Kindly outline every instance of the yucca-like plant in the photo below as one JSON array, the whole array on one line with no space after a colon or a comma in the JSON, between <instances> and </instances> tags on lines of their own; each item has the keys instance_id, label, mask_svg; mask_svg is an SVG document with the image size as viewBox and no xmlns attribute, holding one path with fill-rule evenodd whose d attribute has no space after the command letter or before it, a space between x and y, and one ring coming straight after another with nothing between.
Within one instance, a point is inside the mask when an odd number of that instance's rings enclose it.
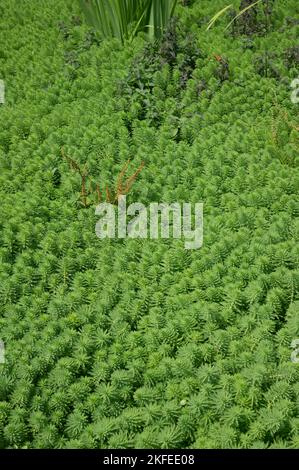
<instances>
[{"instance_id":1,"label":"yucca-like plant","mask_svg":"<svg viewBox=\"0 0 299 470\"><path fill-rule=\"evenodd\" d=\"M55 447L58 441L59 437L59 433L57 427L53 424L48 424L43 428L41 432L36 438L34 441L33 447L42 449L47 448L51 448Z\"/></svg>"},{"instance_id":2,"label":"yucca-like plant","mask_svg":"<svg viewBox=\"0 0 299 470\"><path fill-rule=\"evenodd\" d=\"M133 50L124 36L124 47L111 48L112 42L93 40L94 35L70 16L71 2L57 0L54 7L38 12L48 28L40 29L35 9L28 4L24 25L6 11L7 27L0 29L0 40L5 44L6 56L0 66L8 80L13 75L13 86L7 88L7 104L0 112L0 336L5 344L5 364L0 364L0 447L69 448L178 446L183 447L270 447L283 445L298 448L298 432L299 368L291 360L291 341L298 337L298 234L297 168L286 167L283 156L291 159L297 140L296 110L285 87L252 66L256 57L267 59L262 48L269 39L278 57L270 60L281 69L295 36L296 24L291 20L280 21L282 29L262 38L248 38L248 33L265 33L262 9L274 1L238 0L239 10L256 3L232 22L231 36L213 27L204 35L201 19L213 14L213 1L196 0L189 10L178 8L179 22L172 22L160 44L154 40L131 62ZM141 202L185 200L205 203L206 239L201 250L185 251L181 240L98 240L95 236L93 210L76 210L71 199L79 177L63 169L59 151L63 144L83 172L86 161L92 181L117 182L116 172L129 160L146 161L141 183L132 188ZM117 34L132 37L136 30L156 36L150 17L119 28ZM229 59L230 79L221 81L222 57ZM68 22L61 34L57 34L56 10ZM295 77L296 55L295 50L285 71ZM25 35L21 56L16 51L16 33ZM293 18L295 1L286 4L285 14ZM274 91L282 112L272 113ZM28 76L28 57L36 73ZM50 61L47 51L54 47L56 52ZM112 0L107 7L114 14Z\"/></svg>"},{"instance_id":3,"label":"yucca-like plant","mask_svg":"<svg viewBox=\"0 0 299 470\"><path fill-rule=\"evenodd\" d=\"M116 37L122 42L126 40L130 40L140 31L146 32L149 38L160 38L164 32L169 20L173 14L177 1L178 0L85 0L79 0L79 3L85 15L87 20L99 33L103 38Z\"/></svg>"}]
</instances>

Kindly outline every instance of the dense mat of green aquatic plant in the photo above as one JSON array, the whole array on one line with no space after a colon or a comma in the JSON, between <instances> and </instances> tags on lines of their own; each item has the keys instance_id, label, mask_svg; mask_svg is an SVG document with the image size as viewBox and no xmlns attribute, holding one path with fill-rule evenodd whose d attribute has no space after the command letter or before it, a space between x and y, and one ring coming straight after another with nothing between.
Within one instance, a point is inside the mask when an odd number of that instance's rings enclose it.
<instances>
[{"instance_id":1,"label":"dense mat of green aquatic plant","mask_svg":"<svg viewBox=\"0 0 299 470\"><path fill-rule=\"evenodd\" d=\"M226 5L223 0L182 2L177 9L178 22L172 24L161 45L146 45L141 37L123 46L115 40L101 42L82 20L75 1L2 0L0 8L0 78L6 81L6 102L0 106L0 336L6 347L5 364L0 364L0 446L34 448L181 447L208 448L299 447L299 364L291 362L291 341L299 336L298 104L290 102L290 82L298 76L298 31L297 0L269 2L273 12L266 19L262 8L224 30L240 4L234 1L235 11L222 16L209 31L205 31L210 18ZM184 240L99 240L95 235L95 207L82 208L78 202L81 182L61 157L61 147L80 164L88 163L91 175L104 186L114 181L125 162L131 157L136 168L145 160L145 167L128 195L129 202L184 201L204 202L204 244L200 250L184 250Z\"/></svg>"}]
</instances>

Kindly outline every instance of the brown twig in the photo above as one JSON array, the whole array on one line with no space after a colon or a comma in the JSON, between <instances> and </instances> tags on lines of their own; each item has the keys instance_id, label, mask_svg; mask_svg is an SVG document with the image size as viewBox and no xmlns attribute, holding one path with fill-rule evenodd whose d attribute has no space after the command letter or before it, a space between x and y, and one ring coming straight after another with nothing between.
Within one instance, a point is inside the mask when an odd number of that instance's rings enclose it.
<instances>
[{"instance_id":1,"label":"brown twig","mask_svg":"<svg viewBox=\"0 0 299 470\"><path fill-rule=\"evenodd\" d=\"M127 194L131 187L133 183L136 179L139 173L140 173L144 166L144 162L141 163L141 164L132 176L126 180L124 192Z\"/></svg>"},{"instance_id":2,"label":"brown twig","mask_svg":"<svg viewBox=\"0 0 299 470\"><path fill-rule=\"evenodd\" d=\"M86 164L82 170L80 166L75 160L74 160L66 154L63 147L62 146L61 151L62 157L66 159L69 164L70 168L80 174L81 180L81 194L80 192L81 201L84 207L88 207L88 203L87 199L88 193L86 187L87 175L88 177L89 172L87 167Z\"/></svg>"}]
</instances>

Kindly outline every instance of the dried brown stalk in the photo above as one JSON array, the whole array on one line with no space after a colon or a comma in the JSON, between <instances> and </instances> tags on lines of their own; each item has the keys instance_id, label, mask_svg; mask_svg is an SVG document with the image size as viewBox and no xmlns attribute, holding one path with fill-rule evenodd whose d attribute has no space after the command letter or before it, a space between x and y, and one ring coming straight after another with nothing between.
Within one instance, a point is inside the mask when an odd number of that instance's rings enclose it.
<instances>
[{"instance_id":1,"label":"dried brown stalk","mask_svg":"<svg viewBox=\"0 0 299 470\"><path fill-rule=\"evenodd\" d=\"M71 169L75 171L80 175L81 179L81 191L80 195L82 204L85 208L89 206L88 197L89 194L94 193L96 194L97 202L100 203L102 199L102 195L101 193L99 184L95 182L96 186L95 191L93 188L93 183L94 182L90 181L89 190L87 190L87 177L89 176L89 172L87 166L81 167L78 163L66 154L63 147L61 149L62 158L66 159ZM140 173L144 166L144 161L131 176L124 181L125 173L126 173L130 164L130 160L128 160L123 167L120 172L117 180L116 189L114 190L109 190L108 184L105 189L106 197L106 202L114 204L118 204L118 198L122 195L126 195L130 190L139 173Z\"/></svg>"},{"instance_id":2,"label":"dried brown stalk","mask_svg":"<svg viewBox=\"0 0 299 470\"><path fill-rule=\"evenodd\" d=\"M110 202L109 203L113 202L110 191L109 190L108 186L106 186L106 202Z\"/></svg>"}]
</instances>

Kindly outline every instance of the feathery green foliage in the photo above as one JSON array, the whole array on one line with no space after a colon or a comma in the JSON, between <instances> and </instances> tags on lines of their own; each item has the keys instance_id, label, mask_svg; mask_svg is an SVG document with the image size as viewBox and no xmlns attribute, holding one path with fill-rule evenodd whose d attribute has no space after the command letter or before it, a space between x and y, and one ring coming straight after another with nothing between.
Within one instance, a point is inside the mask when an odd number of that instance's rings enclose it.
<instances>
[{"instance_id":1,"label":"feathery green foliage","mask_svg":"<svg viewBox=\"0 0 299 470\"><path fill-rule=\"evenodd\" d=\"M148 42L141 34L123 45L114 37L101 42L83 19L78 3L67 0L36 0L2 0L0 8L0 79L5 80L5 103L0 105L0 337L5 345L5 363L0 365L0 448L299 448L299 364L291 361L291 342L299 336L299 292L298 105L291 102L290 82L299 76L296 43L298 35L297 0L261 2L237 18L225 32L231 17L228 9L207 33L207 19L225 6L222 0L195 0L187 7L177 3L177 21L172 20L159 42ZM135 163L131 174L145 162L141 177L137 178L128 195L128 202L204 202L204 243L200 250L185 250L183 239L98 239L95 234L95 200L82 210L77 203L80 198L80 173L69 171L69 163L61 157L61 147L82 169L88 168L90 180L115 187L118 176L129 159ZM246 7L244 0L233 2L236 13ZM266 25L265 9L268 3L272 10Z\"/></svg>"}]
</instances>

